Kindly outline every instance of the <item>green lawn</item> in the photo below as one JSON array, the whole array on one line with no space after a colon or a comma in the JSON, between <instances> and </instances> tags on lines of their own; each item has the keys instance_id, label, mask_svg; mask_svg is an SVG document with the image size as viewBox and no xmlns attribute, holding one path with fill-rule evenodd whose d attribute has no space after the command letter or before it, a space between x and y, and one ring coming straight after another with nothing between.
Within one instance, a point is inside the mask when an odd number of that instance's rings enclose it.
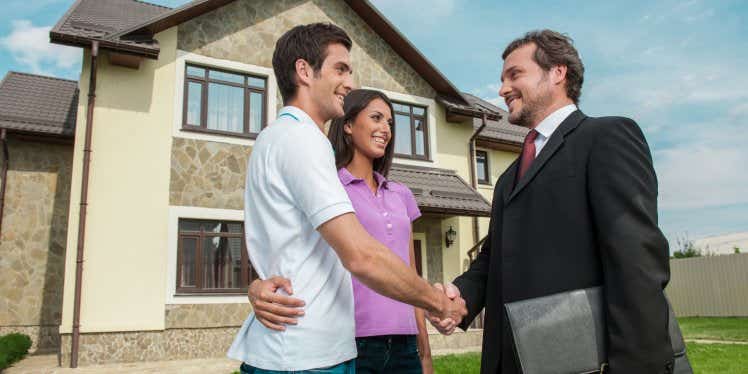
<instances>
[{"instance_id":1,"label":"green lawn","mask_svg":"<svg viewBox=\"0 0 748 374\"><path fill-rule=\"evenodd\" d=\"M696 374L716 374L728 373L733 374L748 373L748 345L710 344L687 343L687 350L690 361ZM470 354L452 355L435 357L434 362L435 374L460 374L479 373L480 365L480 354L476 353L468 353Z\"/></svg>"},{"instance_id":2,"label":"green lawn","mask_svg":"<svg viewBox=\"0 0 748 374\"><path fill-rule=\"evenodd\" d=\"M702 339L717 340L744 341L748 342L748 318L727 318L705 317L683 317L678 319L683 334L686 339Z\"/></svg>"}]
</instances>

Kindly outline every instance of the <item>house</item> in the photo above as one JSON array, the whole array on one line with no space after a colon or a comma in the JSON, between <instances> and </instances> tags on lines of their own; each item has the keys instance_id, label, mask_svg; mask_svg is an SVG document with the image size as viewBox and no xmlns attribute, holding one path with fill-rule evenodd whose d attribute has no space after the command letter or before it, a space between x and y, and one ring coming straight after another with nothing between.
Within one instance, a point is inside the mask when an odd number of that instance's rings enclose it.
<instances>
[{"instance_id":1,"label":"house","mask_svg":"<svg viewBox=\"0 0 748 374\"><path fill-rule=\"evenodd\" d=\"M395 103L398 140L391 177L411 188L424 215L413 224L419 271L429 282L448 282L464 270L486 231L493 183L516 157L526 130L507 123L502 110L472 95L462 93L366 0L196 0L174 10L136 0L77 0L50 32L51 42L80 47L84 55L79 83L65 81L66 95L56 94L57 86L22 84L73 105L39 103L33 94L23 101L5 93L7 83L22 77L29 82L59 81L49 78L11 73L0 87L0 99L35 103L18 109L40 117L53 134L43 133L44 125L19 129L27 120L5 122L6 111L0 114L0 122L10 153L6 208L1 247L0 279L11 281L0 288L0 303L14 307L1 309L0 332L22 326L33 336L50 336L43 347L59 350L63 366L222 356L249 311L245 289L253 274L243 239L243 195L247 161L256 136L282 106L270 62L276 39L296 24L331 21L348 31L353 40L354 79L359 86L383 90ZM25 156L44 166L44 157L56 160L56 172L29 179L27 187L18 186L22 174L36 170L15 165ZM40 207L36 226L42 234L24 231L11 217L21 203ZM45 267L60 273L57 278L43 280ZM27 256L31 240L40 242L31 258ZM0 103L12 118L15 104ZM35 193L19 194L20 187Z\"/></svg>"}]
</instances>

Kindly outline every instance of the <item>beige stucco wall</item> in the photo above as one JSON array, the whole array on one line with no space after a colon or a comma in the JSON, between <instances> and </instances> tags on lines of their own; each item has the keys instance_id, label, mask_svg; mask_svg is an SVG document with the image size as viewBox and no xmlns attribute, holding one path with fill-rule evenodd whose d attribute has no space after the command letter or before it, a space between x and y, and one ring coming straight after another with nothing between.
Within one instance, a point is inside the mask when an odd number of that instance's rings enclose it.
<instances>
[{"instance_id":1,"label":"beige stucco wall","mask_svg":"<svg viewBox=\"0 0 748 374\"><path fill-rule=\"evenodd\" d=\"M2 233L0 240L0 335L11 332L27 333L32 339L32 349L50 350L60 346L57 332L60 322L62 303L62 294L71 171L72 145L43 143L18 140L11 136L8 142L10 158L4 206Z\"/></svg>"},{"instance_id":2,"label":"beige stucco wall","mask_svg":"<svg viewBox=\"0 0 748 374\"><path fill-rule=\"evenodd\" d=\"M85 245L81 316L81 331L121 331L163 329L164 325L165 270L169 189L171 130L173 116L176 39L176 27L156 35L162 49L158 60L144 59L138 71L110 65L105 51L99 59L97 99L94 115L88 210ZM68 248L76 248L77 238L82 156L85 125L85 99L79 105L75 148ZM71 332L75 273L75 250L67 252L62 332ZM86 52L81 77L81 99L88 95L89 56Z\"/></svg>"},{"instance_id":3,"label":"beige stucco wall","mask_svg":"<svg viewBox=\"0 0 748 374\"><path fill-rule=\"evenodd\" d=\"M518 156L518 154L513 152L479 148L477 149L487 151L490 177L490 185L478 184L478 191L490 202L492 201L494 186L498 179L510 165ZM479 218L479 235L481 238L488 234L489 218Z\"/></svg>"}]
</instances>

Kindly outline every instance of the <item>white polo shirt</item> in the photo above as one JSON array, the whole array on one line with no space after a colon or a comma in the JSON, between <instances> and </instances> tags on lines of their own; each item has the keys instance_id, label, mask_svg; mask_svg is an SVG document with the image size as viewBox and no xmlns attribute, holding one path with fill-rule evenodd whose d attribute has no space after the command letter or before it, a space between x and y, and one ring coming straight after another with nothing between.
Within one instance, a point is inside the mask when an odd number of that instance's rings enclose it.
<instances>
[{"instance_id":1,"label":"white polo shirt","mask_svg":"<svg viewBox=\"0 0 748 374\"><path fill-rule=\"evenodd\" d=\"M355 211L338 177L331 144L307 114L297 107L283 107L276 120L259 134L249 159L245 195L245 228L247 248L252 265L262 279L278 275L291 279L295 296L305 301L305 316L298 318L298 325L288 325L283 332L266 329L251 313L241 328L228 352L229 357L266 370L304 370L331 366L356 357L354 309L351 275L342 265L337 255L316 229L322 224L339 215Z\"/></svg>"}]
</instances>

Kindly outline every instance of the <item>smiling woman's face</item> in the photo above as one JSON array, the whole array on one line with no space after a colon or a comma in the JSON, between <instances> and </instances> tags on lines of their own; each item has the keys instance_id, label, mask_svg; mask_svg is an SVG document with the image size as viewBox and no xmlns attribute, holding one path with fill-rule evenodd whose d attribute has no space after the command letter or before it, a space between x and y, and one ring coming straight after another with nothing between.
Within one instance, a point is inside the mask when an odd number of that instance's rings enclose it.
<instances>
[{"instance_id":1,"label":"smiling woman's face","mask_svg":"<svg viewBox=\"0 0 748 374\"><path fill-rule=\"evenodd\" d=\"M344 131L351 136L354 152L359 153L369 159L373 160L384 156L386 148L392 139L391 125L393 120L390 108L382 99L376 98L369 103L356 117L351 123L345 124Z\"/></svg>"}]
</instances>

